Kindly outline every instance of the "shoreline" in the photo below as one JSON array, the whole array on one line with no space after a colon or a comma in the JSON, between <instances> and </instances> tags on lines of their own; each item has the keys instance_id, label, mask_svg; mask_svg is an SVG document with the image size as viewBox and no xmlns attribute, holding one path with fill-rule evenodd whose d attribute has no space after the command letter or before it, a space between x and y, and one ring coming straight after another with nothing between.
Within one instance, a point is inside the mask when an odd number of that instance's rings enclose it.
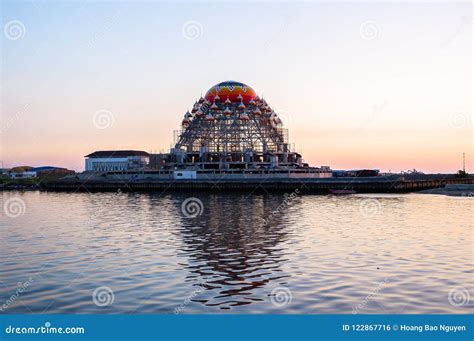
<instances>
[{"instance_id":1,"label":"shoreline","mask_svg":"<svg viewBox=\"0 0 474 341\"><path fill-rule=\"evenodd\" d=\"M202 179L182 180L147 179L139 180L131 178L111 179L94 179L66 178L58 180L45 182L40 184L40 189L47 191L88 191L92 192L109 191L143 192L156 191L220 191L285 192L299 190L303 193L322 194L334 194L340 191L342 195L350 192L359 193L410 193L436 189L443 190L444 186L459 185L474 185L474 177L460 178L453 177L421 176L378 176L380 177L358 178L290 179L286 178L258 179L248 179L244 181L239 179L220 179L206 180Z\"/></svg>"}]
</instances>

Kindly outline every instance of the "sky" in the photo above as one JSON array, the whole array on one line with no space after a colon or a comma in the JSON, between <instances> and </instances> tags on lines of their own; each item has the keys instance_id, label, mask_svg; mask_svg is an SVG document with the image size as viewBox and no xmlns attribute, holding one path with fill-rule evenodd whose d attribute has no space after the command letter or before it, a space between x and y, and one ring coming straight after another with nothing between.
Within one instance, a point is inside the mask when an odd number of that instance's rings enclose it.
<instances>
[{"instance_id":1,"label":"sky","mask_svg":"<svg viewBox=\"0 0 474 341\"><path fill-rule=\"evenodd\" d=\"M173 131L178 129L183 115L210 87L224 80L235 80L248 84L276 110L289 130L290 140L308 163L315 166L328 165L335 169L372 168L395 172L416 169L427 173L454 172L462 168L462 152L466 153L466 170L474 172L472 117L472 36L474 27L471 2L308 2L244 1L220 2L90 1L1 1L1 77L0 167L54 165L82 171L84 167L84 156L96 150L137 149L151 152L168 151L173 141Z\"/></svg>"}]
</instances>

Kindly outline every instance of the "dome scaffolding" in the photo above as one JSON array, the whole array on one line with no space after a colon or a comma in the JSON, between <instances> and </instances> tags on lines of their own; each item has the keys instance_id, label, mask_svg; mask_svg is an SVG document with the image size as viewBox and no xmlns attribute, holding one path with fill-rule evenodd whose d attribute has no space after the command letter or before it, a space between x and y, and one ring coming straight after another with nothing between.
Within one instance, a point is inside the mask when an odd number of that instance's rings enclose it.
<instances>
[{"instance_id":1,"label":"dome scaffolding","mask_svg":"<svg viewBox=\"0 0 474 341\"><path fill-rule=\"evenodd\" d=\"M206 95L206 100L202 103L197 102L194 107L195 111L200 115L195 114L188 123L189 116L187 112L182 130L178 132L179 136L174 148L184 150L188 152L198 152L204 147L210 152L244 152L248 150L263 153L268 152L272 153L289 152L288 137L288 130L283 128L281 120L276 113L268 109L267 103L256 96L247 94L247 102L245 106L241 92L249 92L251 88L241 83L226 86L218 85L210 90L210 92L217 87L223 92L228 94L225 98L217 92L211 95ZM235 97L234 102L229 99L229 93ZM227 90L230 86L234 93ZM208 100L212 98L212 103ZM239 93L238 89L242 89Z\"/></svg>"},{"instance_id":2,"label":"dome scaffolding","mask_svg":"<svg viewBox=\"0 0 474 341\"><path fill-rule=\"evenodd\" d=\"M233 81L226 81L216 85L209 90L204 97L195 102L190 112L186 112L182 122L182 128L175 132L174 146L170 152L170 161L175 163L178 167L191 167L221 169L230 168L292 168L304 166L301 155L293 151L288 141L288 132L279 116L268 104L264 99L259 98L252 88L242 83Z\"/></svg>"}]
</instances>

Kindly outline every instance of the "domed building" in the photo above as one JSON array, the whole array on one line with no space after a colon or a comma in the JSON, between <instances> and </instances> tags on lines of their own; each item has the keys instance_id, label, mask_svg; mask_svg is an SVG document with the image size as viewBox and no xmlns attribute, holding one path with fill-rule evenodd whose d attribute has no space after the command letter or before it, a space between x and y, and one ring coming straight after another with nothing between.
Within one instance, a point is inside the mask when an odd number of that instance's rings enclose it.
<instances>
[{"instance_id":1,"label":"domed building","mask_svg":"<svg viewBox=\"0 0 474 341\"><path fill-rule=\"evenodd\" d=\"M332 175L329 167L316 168L308 166L303 160L300 154L292 150L288 141L288 132L279 116L263 98L259 97L253 88L243 83L235 81L226 81L215 85L206 92L205 96L200 98L195 102L190 110L186 111L181 122L181 129L175 132L176 139L175 144L166 160L164 167L180 170L202 173L211 172L215 175L218 169L223 174L239 174L272 176L303 177L327 177ZM190 178L199 178L195 173Z\"/></svg>"},{"instance_id":2,"label":"domed building","mask_svg":"<svg viewBox=\"0 0 474 341\"><path fill-rule=\"evenodd\" d=\"M196 101L192 108L191 113L186 112L182 121L182 129L175 147L176 150L184 150L188 153L198 152L219 153L244 153L248 152L261 153L285 153L289 152L286 129L282 127L282 122L264 99L259 98L254 90L248 85L234 81L227 81L218 84L209 89L204 97Z\"/></svg>"}]
</instances>

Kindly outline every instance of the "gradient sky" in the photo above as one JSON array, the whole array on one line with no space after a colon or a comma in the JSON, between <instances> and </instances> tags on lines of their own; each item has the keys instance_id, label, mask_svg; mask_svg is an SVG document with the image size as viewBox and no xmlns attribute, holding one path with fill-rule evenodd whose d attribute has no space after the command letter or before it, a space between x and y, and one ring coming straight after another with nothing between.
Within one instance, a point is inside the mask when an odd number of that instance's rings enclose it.
<instances>
[{"instance_id":1,"label":"gradient sky","mask_svg":"<svg viewBox=\"0 0 474 341\"><path fill-rule=\"evenodd\" d=\"M167 151L173 140L173 130L178 129L183 115L201 94L218 82L231 79L249 84L280 114L294 144L306 161L313 165L328 165L335 169L368 167L396 171L416 168L426 172L454 172L462 167L462 151L466 152L467 169L473 172L472 95L472 35L474 26L471 2L401 3L361 2L340 3L326 2L179 2L107 2L87 1L65 2L40 2L2 1L1 74L1 159L4 167L23 165L56 165L83 171L85 155L95 150L108 149L139 149L149 151ZM94 124L94 114L101 110L106 110L113 114L113 125L99 130ZM16 40L10 40L4 29L14 19L24 24L24 36ZM186 25L189 21L197 22L197 36L190 36L194 24ZM191 28L189 35L183 34L183 27Z\"/></svg>"}]
</instances>

